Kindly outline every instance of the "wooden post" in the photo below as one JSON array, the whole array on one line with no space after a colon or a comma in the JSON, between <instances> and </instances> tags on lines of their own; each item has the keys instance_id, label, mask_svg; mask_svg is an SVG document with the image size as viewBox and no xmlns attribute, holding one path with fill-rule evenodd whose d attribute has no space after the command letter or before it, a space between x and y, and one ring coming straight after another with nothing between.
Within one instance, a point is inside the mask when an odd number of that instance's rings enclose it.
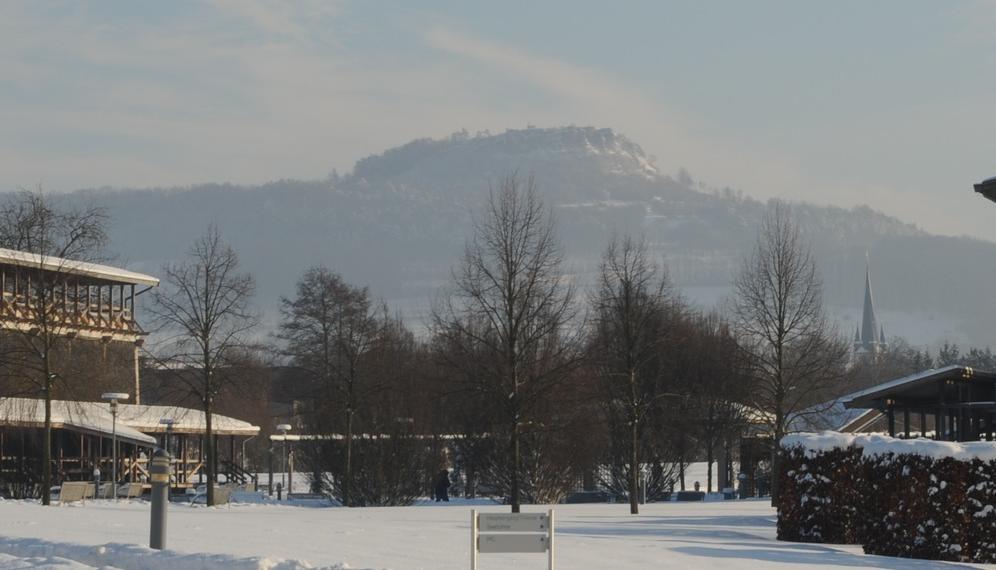
<instances>
[{"instance_id":1,"label":"wooden post","mask_svg":"<svg viewBox=\"0 0 996 570\"><path fill-rule=\"evenodd\" d=\"M555 570L555 514L553 509L548 510L548 522L549 526L548 531L548 566L549 570Z\"/></svg>"},{"instance_id":2,"label":"wooden post","mask_svg":"<svg viewBox=\"0 0 996 570\"><path fill-rule=\"evenodd\" d=\"M140 355L139 357L140 346L137 340L133 345L133 367L134 381L135 403L137 405L141 404L141 391L140 368Z\"/></svg>"},{"instance_id":3,"label":"wooden post","mask_svg":"<svg viewBox=\"0 0 996 570\"><path fill-rule=\"evenodd\" d=\"M903 412L904 424L905 438L909 440L911 435L910 426L910 411L908 407L904 407Z\"/></svg>"},{"instance_id":4,"label":"wooden post","mask_svg":"<svg viewBox=\"0 0 996 570\"><path fill-rule=\"evenodd\" d=\"M477 570L478 566L478 513L476 509L472 509L471 514L471 570Z\"/></svg>"},{"instance_id":5,"label":"wooden post","mask_svg":"<svg viewBox=\"0 0 996 570\"><path fill-rule=\"evenodd\" d=\"M887 409L888 429L890 437L895 437L895 415L893 406L889 405Z\"/></svg>"},{"instance_id":6,"label":"wooden post","mask_svg":"<svg viewBox=\"0 0 996 570\"><path fill-rule=\"evenodd\" d=\"M926 413L924 408L920 408L919 412L920 430L920 437L925 439L926 435Z\"/></svg>"},{"instance_id":7,"label":"wooden post","mask_svg":"<svg viewBox=\"0 0 996 570\"><path fill-rule=\"evenodd\" d=\"M183 433L180 437L180 454L182 465L182 481L178 476L178 482L186 483L187 481L188 464L187 449L187 435Z\"/></svg>"}]
</instances>

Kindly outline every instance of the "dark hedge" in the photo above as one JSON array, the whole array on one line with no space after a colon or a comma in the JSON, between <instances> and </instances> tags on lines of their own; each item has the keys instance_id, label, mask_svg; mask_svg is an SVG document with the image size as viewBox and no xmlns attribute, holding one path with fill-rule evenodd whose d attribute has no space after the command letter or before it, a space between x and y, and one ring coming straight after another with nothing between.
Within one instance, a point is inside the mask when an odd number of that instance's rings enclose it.
<instances>
[{"instance_id":1,"label":"dark hedge","mask_svg":"<svg viewBox=\"0 0 996 570\"><path fill-rule=\"evenodd\" d=\"M788 541L862 545L866 553L913 558L986 563L996 562L996 461L963 461L950 458L937 459L911 454L863 457L860 448L853 447L813 453L796 447L784 450L781 492L778 504L778 539Z\"/></svg>"}]
</instances>

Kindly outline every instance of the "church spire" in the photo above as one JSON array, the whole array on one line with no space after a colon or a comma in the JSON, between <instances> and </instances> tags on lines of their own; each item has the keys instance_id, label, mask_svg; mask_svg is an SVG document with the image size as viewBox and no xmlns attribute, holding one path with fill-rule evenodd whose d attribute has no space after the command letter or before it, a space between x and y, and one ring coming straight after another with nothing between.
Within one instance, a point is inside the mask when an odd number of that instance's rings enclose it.
<instances>
[{"instance_id":1,"label":"church spire","mask_svg":"<svg viewBox=\"0 0 996 570\"><path fill-rule=\"evenodd\" d=\"M885 347L885 339L884 328L878 321L875 313L874 300L870 276L870 263L866 251L866 268L864 298L862 319L856 330L854 345L854 353L876 353Z\"/></svg>"},{"instance_id":2,"label":"church spire","mask_svg":"<svg viewBox=\"0 0 996 570\"><path fill-rule=\"evenodd\" d=\"M870 278L870 268L866 255L866 274L864 300L861 330L861 341L866 344L878 342L878 337L879 329L875 314L873 296Z\"/></svg>"}]
</instances>

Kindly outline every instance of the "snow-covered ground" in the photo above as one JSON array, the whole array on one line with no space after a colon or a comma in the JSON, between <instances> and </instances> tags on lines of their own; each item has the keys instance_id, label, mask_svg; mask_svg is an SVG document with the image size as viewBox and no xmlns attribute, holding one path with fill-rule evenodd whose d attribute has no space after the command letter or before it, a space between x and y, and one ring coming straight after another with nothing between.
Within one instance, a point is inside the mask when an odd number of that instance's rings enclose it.
<instances>
[{"instance_id":1,"label":"snow-covered ground","mask_svg":"<svg viewBox=\"0 0 996 570\"><path fill-rule=\"evenodd\" d=\"M230 568L270 570L296 570L313 567L363 569L464 569L469 566L470 508L491 512L507 512L507 508L485 502L423 503L414 507L346 509L305 502L292 506L267 503L214 508L170 504L168 545L174 552L157 553L140 546L148 543L149 503L90 501L84 506L44 507L32 502L0 501L0 569L43 568L79 570L94 567L148 570ZM560 568L573 570L666 568L681 569L854 568L953 568L969 566L866 556L857 547L775 542L774 511L766 501L730 501L707 503L670 503L645 505L639 516L629 516L626 504L557 505L557 556ZM544 555L481 555L481 569L545 569ZM527 506L524 511L546 511L544 506Z\"/></svg>"}]
</instances>

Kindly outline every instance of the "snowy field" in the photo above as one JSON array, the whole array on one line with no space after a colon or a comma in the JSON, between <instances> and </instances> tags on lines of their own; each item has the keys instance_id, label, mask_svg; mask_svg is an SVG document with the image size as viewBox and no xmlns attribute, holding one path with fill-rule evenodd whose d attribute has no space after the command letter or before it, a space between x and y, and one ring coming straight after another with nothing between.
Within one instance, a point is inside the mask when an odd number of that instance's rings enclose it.
<instances>
[{"instance_id":1,"label":"snowy field","mask_svg":"<svg viewBox=\"0 0 996 570\"><path fill-rule=\"evenodd\" d=\"M345 509L302 503L297 505L243 504L214 508L172 504L169 511L169 551L158 553L142 547L148 542L149 503L92 501L84 505L45 508L30 502L0 501L0 569L43 568L61 569L114 568L142 570L233 568L249 570L298 570L307 568L392 569L466 569L469 565L469 520L471 507L488 512L508 512L506 507L480 502L453 502L440 506L433 503L404 508ZM572 570L665 568L682 569L846 568L865 567L900 569L937 568L966 568L974 566L865 556L859 548L775 542L774 511L766 501L728 501L707 503L670 503L645 505L640 516L628 516L626 505L557 505L557 555L560 568ZM545 568L545 555L481 555L481 570ZM523 507L527 511L545 511L538 507Z\"/></svg>"}]
</instances>

